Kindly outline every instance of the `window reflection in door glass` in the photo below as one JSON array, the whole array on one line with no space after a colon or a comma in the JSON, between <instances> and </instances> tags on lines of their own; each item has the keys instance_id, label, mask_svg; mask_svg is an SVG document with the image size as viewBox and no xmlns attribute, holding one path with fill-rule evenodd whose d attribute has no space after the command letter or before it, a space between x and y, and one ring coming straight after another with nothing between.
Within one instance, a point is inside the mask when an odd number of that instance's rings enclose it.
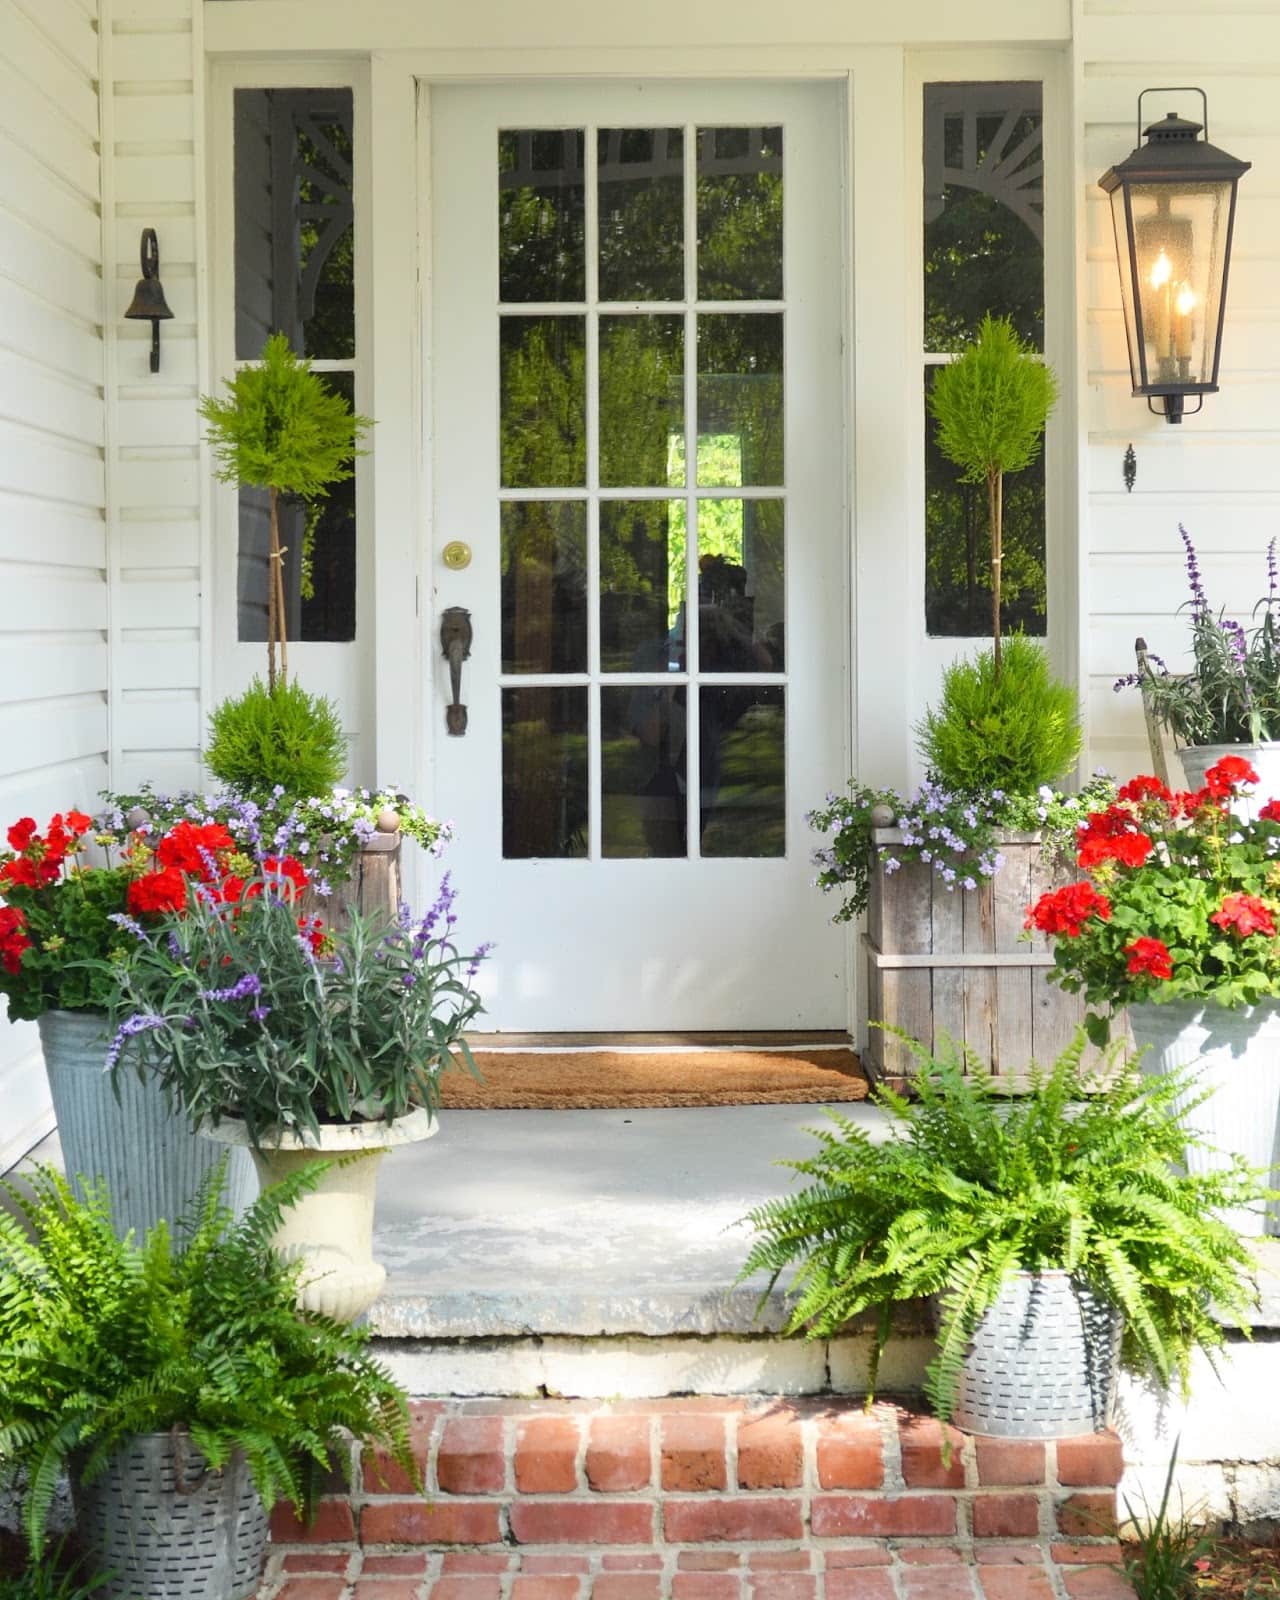
<instances>
[{"instance_id":1,"label":"window reflection in door glass","mask_svg":"<svg viewBox=\"0 0 1280 1600\"><path fill-rule=\"evenodd\" d=\"M783 420L783 317L774 313L723 313L698 316L697 399L698 413L697 482L706 486L781 486L783 482L784 425Z\"/></svg>"},{"instance_id":2,"label":"window reflection in door glass","mask_svg":"<svg viewBox=\"0 0 1280 1600\"><path fill-rule=\"evenodd\" d=\"M699 709L701 854L705 857L777 857L785 855L785 689L779 687L703 686L699 691Z\"/></svg>"},{"instance_id":3,"label":"window reflection in door glass","mask_svg":"<svg viewBox=\"0 0 1280 1600\"><path fill-rule=\"evenodd\" d=\"M541 130L503 130L498 137L499 269L499 299L509 303L580 302L585 296L585 217L584 132L580 130Z\"/></svg>"},{"instance_id":4,"label":"window reflection in door glass","mask_svg":"<svg viewBox=\"0 0 1280 1600\"><path fill-rule=\"evenodd\" d=\"M536 501L507 502L501 506L501 592L502 672L507 673L579 673L587 671L587 509L585 501Z\"/></svg>"},{"instance_id":5,"label":"window reflection in door glass","mask_svg":"<svg viewBox=\"0 0 1280 1600\"><path fill-rule=\"evenodd\" d=\"M599 464L601 485L608 487L676 487L684 484L684 405L683 372L684 322L679 315L600 316L599 318Z\"/></svg>"},{"instance_id":6,"label":"window reflection in door glass","mask_svg":"<svg viewBox=\"0 0 1280 1600\"><path fill-rule=\"evenodd\" d=\"M601 301L654 300L681 300L684 294L684 238L683 129L610 128L597 131L599 220L598 294Z\"/></svg>"},{"instance_id":7,"label":"window reflection in door glass","mask_svg":"<svg viewBox=\"0 0 1280 1600\"><path fill-rule=\"evenodd\" d=\"M588 853L587 754L587 688L530 687L502 689L503 856L507 859L540 858L583 858Z\"/></svg>"},{"instance_id":8,"label":"window reflection in door glass","mask_svg":"<svg viewBox=\"0 0 1280 1600\"><path fill-rule=\"evenodd\" d=\"M500 319L501 483L506 488L583 486L586 477L585 360L585 319L580 316L510 316Z\"/></svg>"},{"instance_id":9,"label":"window reflection in door glass","mask_svg":"<svg viewBox=\"0 0 1280 1600\"><path fill-rule=\"evenodd\" d=\"M703 300L771 300L783 297L783 192L782 127L755 127L703 128L698 130L697 198L698 242L698 295Z\"/></svg>"},{"instance_id":10,"label":"window reflection in door glass","mask_svg":"<svg viewBox=\"0 0 1280 1600\"><path fill-rule=\"evenodd\" d=\"M600 646L602 670L609 672L663 672L684 670L684 608L687 564L686 509L684 501L640 500L632 501L602 501L600 508Z\"/></svg>"},{"instance_id":11,"label":"window reflection in door glass","mask_svg":"<svg viewBox=\"0 0 1280 1600\"><path fill-rule=\"evenodd\" d=\"M699 666L703 672L781 672L785 665L784 628L784 505L781 499L714 499L698 502L698 568Z\"/></svg>"},{"instance_id":12,"label":"window reflection in door glass","mask_svg":"<svg viewBox=\"0 0 1280 1600\"><path fill-rule=\"evenodd\" d=\"M673 858L687 855L686 726L686 688L681 684L658 684L601 689L602 853L606 858Z\"/></svg>"}]
</instances>

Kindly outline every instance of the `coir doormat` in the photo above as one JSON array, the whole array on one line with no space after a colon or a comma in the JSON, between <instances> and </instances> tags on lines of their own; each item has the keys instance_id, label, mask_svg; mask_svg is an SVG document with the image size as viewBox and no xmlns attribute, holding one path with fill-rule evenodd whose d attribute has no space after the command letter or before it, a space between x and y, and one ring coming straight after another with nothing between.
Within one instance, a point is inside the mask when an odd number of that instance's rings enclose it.
<instances>
[{"instance_id":1,"label":"coir doormat","mask_svg":"<svg viewBox=\"0 0 1280 1600\"><path fill-rule=\"evenodd\" d=\"M478 1082L463 1071L447 1071L441 1080L442 1106L447 1109L576 1109L721 1106L747 1104L830 1103L858 1101L867 1097L869 1085L854 1051L846 1049L703 1048L659 1050L477 1051L474 1058L484 1081Z\"/></svg>"}]
</instances>

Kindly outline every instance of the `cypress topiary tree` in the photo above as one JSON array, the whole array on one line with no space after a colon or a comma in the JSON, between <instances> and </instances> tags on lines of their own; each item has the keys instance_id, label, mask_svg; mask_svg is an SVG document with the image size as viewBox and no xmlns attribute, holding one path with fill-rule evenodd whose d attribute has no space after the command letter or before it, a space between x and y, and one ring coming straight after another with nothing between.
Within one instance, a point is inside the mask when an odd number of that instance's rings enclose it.
<instances>
[{"instance_id":1,"label":"cypress topiary tree","mask_svg":"<svg viewBox=\"0 0 1280 1600\"><path fill-rule=\"evenodd\" d=\"M360 436L372 425L371 420L353 413L342 395L333 392L311 368L310 362L295 355L283 333L275 333L266 341L260 365L242 368L226 385L228 398L203 397L200 404L220 481L268 489L270 524L267 643L269 692L287 679L287 628L277 499L283 491L311 502L323 498L331 485L352 477ZM279 671L276 662L277 645L280 653Z\"/></svg>"},{"instance_id":2,"label":"cypress topiary tree","mask_svg":"<svg viewBox=\"0 0 1280 1600\"><path fill-rule=\"evenodd\" d=\"M957 359L938 369L929 397L929 408L938 424L938 447L961 471L963 481L987 484L991 554L993 658L997 680L1001 670L1002 475L1031 465L1039 451L1045 424L1057 398L1057 382L1051 370L1019 336L1008 319L985 316L976 338Z\"/></svg>"}]
</instances>

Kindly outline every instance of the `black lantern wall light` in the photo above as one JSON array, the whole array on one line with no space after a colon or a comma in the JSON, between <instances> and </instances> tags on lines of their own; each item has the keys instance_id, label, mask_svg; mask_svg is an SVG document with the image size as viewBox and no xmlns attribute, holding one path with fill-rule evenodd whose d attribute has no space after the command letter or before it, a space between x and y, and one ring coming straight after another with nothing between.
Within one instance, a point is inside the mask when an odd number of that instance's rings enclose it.
<instances>
[{"instance_id":1,"label":"black lantern wall light","mask_svg":"<svg viewBox=\"0 0 1280 1600\"><path fill-rule=\"evenodd\" d=\"M1098 181L1110 196L1134 396L1147 396L1149 409L1176 424L1182 421L1186 396L1200 397L1216 391L1238 180L1251 166L1208 143L1207 100L1202 89L1145 89L1138 99L1138 134L1147 140ZM1154 93L1199 93L1204 110L1203 125L1172 114L1142 130L1142 100Z\"/></svg>"}]
</instances>

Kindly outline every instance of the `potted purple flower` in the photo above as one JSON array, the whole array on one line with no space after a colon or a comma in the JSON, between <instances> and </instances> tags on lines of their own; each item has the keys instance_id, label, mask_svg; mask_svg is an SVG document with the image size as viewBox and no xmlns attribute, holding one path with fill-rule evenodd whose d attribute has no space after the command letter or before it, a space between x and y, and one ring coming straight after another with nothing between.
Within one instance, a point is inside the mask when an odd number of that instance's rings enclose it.
<instances>
[{"instance_id":1,"label":"potted purple flower","mask_svg":"<svg viewBox=\"0 0 1280 1600\"><path fill-rule=\"evenodd\" d=\"M1210 607L1196 550L1185 527L1178 526L1185 549L1190 597L1183 607L1189 614L1191 670L1173 673L1162 658L1148 654L1141 672L1120 677L1114 688L1138 687L1159 725L1177 741L1188 788L1202 789L1206 772L1226 755L1240 756L1259 772L1259 796L1280 793L1280 594L1275 539L1269 544L1266 557L1267 590L1254 606L1250 627ZM1247 796L1243 810L1251 815Z\"/></svg>"}]
</instances>

